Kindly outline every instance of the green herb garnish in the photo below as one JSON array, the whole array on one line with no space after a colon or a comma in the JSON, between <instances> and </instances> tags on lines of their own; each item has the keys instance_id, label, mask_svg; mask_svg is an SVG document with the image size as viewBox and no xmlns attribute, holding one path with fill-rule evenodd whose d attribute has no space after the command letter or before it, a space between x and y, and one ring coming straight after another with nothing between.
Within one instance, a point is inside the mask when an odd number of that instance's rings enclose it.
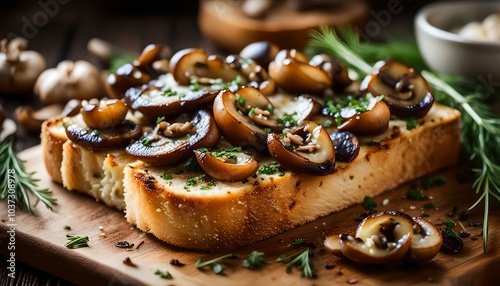
<instances>
[{"instance_id":1,"label":"green herb garnish","mask_svg":"<svg viewBox=\"0 0 500 286\"><path fill-rule=\"evenodd\" d=\"M161 178L165 180L171 180L173 179L173 175L171 174L165 174L161 175Z\"/></svg>"},{"instance_id":2,"label":"green herb garnish","mask_svg":"<svg viewBox=\"0 0 500 286\"><path fill-rule=\"evenodd\" d=\"M144 137L141 141L142 145L146 147L149 147L151 143L150 144L150 139L146 137Z\"/></svg>"},{"instance_id":3,"label":"green herb garnish","mask_svg":"<svg viewBox=\"0 0 500 286\"><path fill-rule=\"evenodd\" d=\"M435 207L435 205L433 203L429 202L425 204L424 203L424 208L427 209L434 209Z\"/></svg>"},{"instance_id":4,"label":"green herb garnish","mask_svg":"<svg viewBox=\"0 0 500 286\"><path fill-rule=\"evenodd\" d=\"M374 211L376 210L377 204L371 197L367 196L365 196L363 201L363 205L366 210L370 211Z\"/></svg>"},{"instance_id":5,"label":"green herb garnish","mask_svg":"<svg viewBox=\"0 0 500 286\"><path fill-rule=\"evenodd\" d=\"M74 249L77 248L88 247L88 244L89 240L88 236L87 236L67 235L67 241L65 245L68 248Z\"/></svg>"},{"instance_id":6,"label":"green herb garnish","mask_svg":"<svg viewBox=\"0 0 500 286\"><path fill-rule=\"evenodd\" d=\"M276 262L283 262L290 261L286 265L286 272L289 273L294 265L297 265L302 272L303 276L307 278L313 278L316 276L313 263L310 257L312 255L312 251L308 248L298 253L290 255L286 255L278 258Z\"/></svg>"},{"instance_id":7,"label":"green herb garnish","mask_svg":"<svg viewBox=\"0 0 500 286\"><path fill-rule=\"evenodd\" d=\"M208 261L204 261L201 257L196 263L196 267L197 269L201 269L207 266L210 266L215 274L221 275L224 273L225 267L221 262L220 264L221 261L227 258L234 257L234 255L232 254L227 254Z\"/></svg>"},{"instance_id":8,"label":"green herb garnish","mask_svg":"<svg viewBox=\"0 0 500 286\"><path fill-rule=\"evenodd\" d=\"M191 79L190 82L189 89L192 91L199 91L201 88L199 84L195 79Z\"/></svg>"},{"instance_id":9,"label":"green herb garnish","mask_svg":"<svg viewBox=\"0 0 500 286\"><path fill-rule=\"evenodd\" d=\"M473 169L477 176L474 186L477 193L481 193L480 198L468 209L472 209L484 201L483 244L483 250L487 250L489 202L490 196L500 201L500 139L500 117L492 111L490 107L484 101L481 95L476 93L477 84L473 84L461 77L426 71L427 66L421 57L414 43L405 44L400 41L394 49L395 43L383 44L361 43L358 34L351 28L339 29L340 36L332 29L324 28L317 32L313 32L308 47L309 53L325 52L340 59L343 63L357 71L361 78L371 72L372 67L367 61L372 63L388 57L404 62L413 67L419 69L432 88L436 101L458 109L462 115L461 139L462 145L469 155L479 163L479 167Z\"/></svg>"},{"instance_id":10,"label":"green herb garnish","mask_svg":"<svg viewBox=\"0 0 500 286\"><path fill-rule=\"evenodd\" d=\"M159 276L160 278L167 279L173 279L173 276L167 271L162 271L158 269L154 274Z\"/></svg>"},{"instance_id":11,"label":"green herb garnish","mask_svg":"<svg viewBox=\"0 0 500 286\"><path fill-rule=\"evenodd\" d=\"M67 230L71 230L71 226L67 225L66 225L62 227L64 228L62 229Z\"/></svg>"},{"instance_id":12,"label":"green herb garnish","mask_svg":"<svg viewBox=\"0 0 500 286\"><path fill-rule=\"evenodd\" d=\"M277 119L277 121L278 123L286 126L287 127L296 126L297 124L297 120L293 117L298 114L296 113L298 112L294 112L290 114L286 113L284 113L282 117Z\"/></svg>"},{"instance_id":13,"label":"green herb garnish","mask_svg":"<svg viewBox=\"0 0 500 286\"><path fill-rule=\"evenodd\" d=\"M246 108L246 98L243 97L238 95L237 98L237 102L240 107L245 108Z\"/></svg>"},{"instance_id":14,"label":"green herb garnish","mask_svg":"<svg viewBox=\"0 0 500 286\"><path fill-rule=\"evenodd\" d=\"M158 124L164 121L165 119L165 117L163 116L159 117L157 117L156 122L156 124Z\"/></svg>"},{"instance_id":15,"label":"green herb garnish","mask_svg":"<svg viewBox=\"0 0 500 286\"><path fill-rule=\"evenodd\" d=\"M406 194L405 197L410 200L423 200L427 199L427 196L424 195L421 190L416 187L413 187L409 189Z\"/></svg>"},{"instance_id":16,"label":"green herb garnish","mask_svg":"<svg viewBox=\"0 0 500 286\"><path fill-rule=\"evenodd\" d=\"M417 119L414 117L410 117L406 118L406 128L407 130L411 130L417 127Z\"/></svg>"},{"instance_id":17,"label":"green herb garnish","mask_svg":"<svg viewBox=\"0 0 500 286\"><path fill-rule=\"evenodd\" d=\"M262 267L265 263L265 259L264 255L266 255L262 252L256 251L252 251L249 255L247 259L246 259L242 262L243 267L250 269L257 269Z\"/></svg>"},{"instance_id":18,"label":"green herb garnish","mask_svg":"<svg viewBox=\"0 0 500 286\"><path fill-rule=\"evenodd\" d=\"M300 245L306 242L305 241L305 240L301 238L297 238L293 240L291 244L294 245Z\"/></svg>"},{"instance_id":19,"label":"green herb garnish","mask_svg":"<svg viewBox=\"0 0 500 286\"><path fill-rule=\"evenodd\" d=\"M175 91L174 91L170 88L163 90L161 95L167 97L175 96L179 94Z\"/></svg>"},{"instance_id":20,"label":"green herb garnish","mask_svg":"<svg viewBox=\"0 0 500 286\"><path fill-rule=\"evenodd\" d=\"M38 181L40 180L34 178L34 172L27 172L24 165L25 161L20 159L14 149L13 137L9 136L9 137L0 142L0 157L2 158L0 166L0 172L1 176L0 183L0 200L10 200L15 201L16 205L20 210L27 209L30 214L34 214L31 204L30 198L30 194L43 203L48 208L52 210L53 206L57 204L57 200L52 197L52 192L47 189L42 189L38 187Z\"/></svg>"},{"instance_id":21,"label":"green herb garnish","mask_svg":"<svg viewBox=\"0 0 500 286\"><path fill-rule=\"evenodd\" d=\"M275 161L269 164L265 164L260 167L259 167L258 171L260 174L271 175L272 175L278 172L280 170L275 166L279 164Z\"/></svg>"},{"instance_id":22,"label":"green herb garnish","mask_svg":"<svg viewBox=\"0 0 500 286\"><path fill-rule=\"evenodd\" d=\"M463 244L463 240L461 238L453 229L456 224L455 222L450 220L443 223L445 226L445 228L441 230L442 235L446 236L455 240Z\"/></svg>"},{"instance_id":23,"label":"green herb garnish","mask_svg":"<svg viewBox=\"0 0 500 286\"><path fill-rule=\"evenodd\" d=\"M430 177L427 177L423 178L421 182L422 184L422 188L426 190L430 189L432 187L437 186L441 186L445 184L446 184L447 181L445 177L443 176L434 176Z\"/></svg>"}]
</instances>

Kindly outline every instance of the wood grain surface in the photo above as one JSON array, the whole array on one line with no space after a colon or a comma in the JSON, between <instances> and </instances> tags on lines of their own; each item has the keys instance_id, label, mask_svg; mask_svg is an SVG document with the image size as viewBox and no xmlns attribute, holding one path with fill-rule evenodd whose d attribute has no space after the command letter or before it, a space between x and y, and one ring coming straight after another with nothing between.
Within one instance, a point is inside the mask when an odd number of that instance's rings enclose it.
<instances>
[{"instance_id":1,"label":"wood grain surface","mask_svg":"<svg viewBox=\"0 0 500 286\"><path fill-rule=\"evenodd\" d=\"M421 201L412 201L404 198L405 193L414 185L418 185L421 181L415 181L375 198L378 211L399 210L414 216L420 215L423 211L429 214L429 220L440 227L443 221L452 220L457 222L456 231L464 230L471 235L464 239L465 247L459 254L440 253L430 262L417 266L398 264L375 266L362 265L338 258L324 250L322 244L325 237L334 233L353 233L358 223L355 219L366 210L360 205L354 206L266 240L234 251L236 258L223 260L226 267L225 275L216 275L209 269L199 270L194 266L199 258L211 259L228 253L204 253L174 247L138 230L126 222L123 213L111 209L80 194L69 192L50 181L41 158L41 148L37 146L19 153L27 162L28 170L37 171L41 186L49 188L58 200L58 205L51 212L41 203L35 207L36 217L20 211L16 212L16 259L79 285L238 285L327 285L335 284L382 285L436 284L443 285L484 285L484 281L493 281L500 276L494 269L500 265L498 258L500 242L500 218L498 209L490 211L490 236L487 253L483 253L482 242L482 226L470 226L470 222L482 222L482 205L468 212L468 220L458 221L458 213L468 208L476 199L470 182L458 183L457 177L464 178L463 170L460 165L436 173L447 177L446 185L425 190L430 199ZM313 262L318 276L314 279L303 278L297 267L287 274L285 264L276 262L279 255L295 253L306 247L313 249ZM259 270L249 270L242 267L241 263L253 249L266 253L266 266ZM89 248L69 249L64 246L67 234L83 235L90 237ZM0 233L5 234L10 227L7 215L7 205L4 201L0 205ZM155 275L156 270L169 271L174 279L167 280ZM114 245L119 241L127 241L135 245L129 249L118 248ZM5 235L0 242L0 250L3 255L8 255ZM291 245L297 237L306 240L305 245ZM182 267L170 265L171 258L186 264ZM432 201L436 209L425 209L424 205ZM123 261L129 257L134 266L127 265ZM454 215L447 214L455 207L457 211ZM387 199L389 203L383 207L382 201ZM71 230L64 230L65 225L71 226Z\"/></svg>"}]
</instances>

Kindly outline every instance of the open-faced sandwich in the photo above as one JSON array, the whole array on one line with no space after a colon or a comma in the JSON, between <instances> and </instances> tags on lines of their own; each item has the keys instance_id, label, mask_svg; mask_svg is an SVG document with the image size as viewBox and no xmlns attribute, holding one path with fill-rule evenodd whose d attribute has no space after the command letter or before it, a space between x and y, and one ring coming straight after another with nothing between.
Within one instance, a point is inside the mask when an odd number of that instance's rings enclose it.
<instances>
[{"instance_id":1,"label":"open-faced sandwich","mask_svg":"<svg viewBox=\"0 0 500 286\"><path fill-rule=\"evenodd\" d=\"M374 66L371 75L357 81L341 62L323 54L308 58L297 50L279 50L268 43L260 43L240 54L225 57L210 55L199 49L181 50L168 59L157 58L161 47L150 45L137 60L122 67L108 78L109 99L83 101L76 105L71 116L46 121L43 126L42 141L47 169L54 180L69 190L85 193L124 213L128 222L170 244L192 249L209 250L234 248L264 239L361 202L365 196L374 196L406 182L455 163L459 153L460 112L433 102L433 95L425 79L415 70L395 61L381 61Z\"/></svg>"}]
</instances>

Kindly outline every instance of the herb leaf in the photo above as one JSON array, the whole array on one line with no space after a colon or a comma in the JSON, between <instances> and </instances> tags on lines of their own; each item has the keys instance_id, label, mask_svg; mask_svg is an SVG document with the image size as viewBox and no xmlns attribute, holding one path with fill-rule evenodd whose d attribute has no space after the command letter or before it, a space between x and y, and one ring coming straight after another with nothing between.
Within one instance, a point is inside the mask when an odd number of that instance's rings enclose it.
<instances>
[{"instance_id":1,"label":"herb leaf","mask_svg":"<svg viewBox=\"0 0 500 286\"><path fill-rule=\"evenodd\" d=\"M221 275L223 274L225 269L224 265L219 262L227 258L234 257L234 255L232 254L227 254L208 261L204 261L201 257L196 263L196 268L199 269L206 267L206 266L210 266L215 274Z\"/></svg>"},{"instance_id":2,"label":"herb leaf","mask_svg":"<svg viewBox=\"0 0 500 286\"><path fill-rule=\"evenodd\" d=\"M366 210L371 211L375 211L377 206L377 204L371 197L367 196L364 197L363 205Z\"/></svg>"},{"instance_id":3,"label":"herb leaf","mask_svg":"<svg viewBox=\"0 0 500 286\"><path fill-rule=\"evenodd\" d=\"M311 259L312 252L308 247L306 249L298 253L286 256L280 257L277 260L277 262L283 262L290 261L286 265L286 270L288 274L294 265L297 265L302 272L303 276L307 278L312 278L316 277L314 265Z\"/></svg>"},{"instance_id":4,"label":"herb leaf","mask_svg":"<svg viewBox=\"0 0 500 286\"><path fill-rule=\"evenodd\" d=\"M244 260L242 264L243 266L244 267L250 269L257 269L262 267L265 263L264 253L262 252L256 251L252 251L249 255L247 259Z\"/></svg>"},{"instance_id":5,"label":"herb leaf","mask_svg":"<svg viewBox=\"0 0 500 286\"><path fill-rule=\"evenodd\" d=\"M14 149L13 139L11 136L0 142L0 156L2 159L0 166L0 174L2 174L0 180L0 199L4 200L8 198L14 200L17 206L20 210L27 209L30 214L34 214L30 199L30 195L35 196L37 200L39 200L48 208L52 210L53 206L57 204L57 200L52 197L52 192L47 189L42 189L38 187L38 179L33 178L34 172L27 173L24 166L25 161L20 159ZM9 193L9 190L14 190L13 194L14 198L12 198L12 192Z\"/></svg>"},{"instance_id":6,"label":"herb leaf","mask_svg":"<svg viewBox=\"0 0 500 286\"><path fill-rule=\"evenodd\" d=\"M88 236L87 236L67 235L67 241L65 245L67 248L76 249L74 248L88 247L88 244L89 240Z\"/></svg>"},{"instance_id":7,"label":"herb leaf","mask_svg":"<svg viewBox=\"0 0 500 286\"><path fill-rule=\"evenodd\" d=\"M167 279L173 279L173 276L167 271L162 271L158 269L154 274L159 276L160 278Z\"/></svg>"}]
</instances>

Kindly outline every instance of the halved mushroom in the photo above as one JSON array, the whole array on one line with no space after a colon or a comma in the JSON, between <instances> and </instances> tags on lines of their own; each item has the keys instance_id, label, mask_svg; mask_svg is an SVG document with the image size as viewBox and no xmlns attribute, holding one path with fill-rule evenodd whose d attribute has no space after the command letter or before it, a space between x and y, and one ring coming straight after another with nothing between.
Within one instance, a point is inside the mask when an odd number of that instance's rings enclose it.
<instances>
[{"instance_id":1,"label":"halved mushroom","mask_svg":"<svg viewBox=\"0 0 500 286\"><path fill-rule=\"evenodd\" d=\"M349 106L342 108L340 115L343 119L343 123L337 127L339 131L350 131L356 134L363 135L379 134L387 130L390 119L390 111L386 104L381 101L377 101L371 96L372 100L367 110L360 113L354 108Z\"/></svg>"},{"instance_id":2,"label":"halved mushroom","mask_svg":"<svg viewBox=\"0 0 500 286\"><path fill-rule=\"evenodd\" d=\"M172 74L164 74L157 79L150 82L146 85L139 87L134 87L127 90L125 94L125 99L131 109L139 111L147 117L155 121L157 117L164 116L178 115L188 110L195 109L206 103L211 103L220 90L218 89L207 88L194 91L187 87L178 85L173 78Z\"/></svg>"},{"instance_id":3,"label":"halved mushroom","mask_svg":"<svg viewBox=\"0 0 500 286\"><path fill-rule=\"evenodd\" d=\"M125 120L119 125L109 129L101 130L89 128L84 122L81 113L71 118L71 123L66 126L65 129L66 134L71 141L86 148L93 150L101 150L124 146L130 143L131 141L140 137L142 131L141 127L131 121Z\"/></svg>"},{"instance_id":4,"label":"halved mushroom","mask_svg":"<svg viewBox=\"0 0 500 286\"><path fill-rule=\"evenodd\" d=\"M405 262L412 263L422 263L430 260L436 256L440 249L443 242L441 232L431 223L423 218L419 217L414 217L414 231L409 252L407 254L403 259Z\"/></svg>"},{"instance_id":5,"label":"halved mushroom","mask_svg":"<svg viewBox=\"0 0 500 286\"><path fill-rule=\"evenodd\" d=\"M115 99L110 100L102 100L95 104L87 104L81 108L80 112L82 115L84 121L89 128L97 129L101 130L106 129L113 128L121 124L127 115L128 109L127 105L123 101Z\"/></svg>"},{"instance_id":6,"label":"halved mushroom","mask_svg":"<svg viewBox=\"0 0 500 286\"><path fill-rule=\"evenodd\" d=\"M332 85L332 80L324 70L318 67L309 64L305 55L294 49L289 50L282 50L278 53L273 61L269 65L269 75L277 84L281 88L291 93L300 93L319 94L321 93Z\"/></svg>"},{"instance_id":7,"label":"halved mushroom","mask_svg":"<svg viewBox=\"0 0 500 286\"><path fill-rule=\"evenodd\" d=\"M279 124L273 119L268 117L266 111L272 110L272 103L258 90L251 87L244 87L235 94L228 90L221 91L214 100L213 108L215 120L226 140L234 145L245 148L250 147L261 151L266 149L267 145L267 135L263 128L258 126L269 126L269 128L279 128Z\"/></svg>"},{"instance_id":8,"label":"halved mushroom","mask_svg":"<svg viewBox=\"0 0 500 286\"><path fill-rule=\"evenodd\" d=\"M340 246L340 240L341 234L334 234L327 237L326 238L324 242L324 245L327 250L333 254L339 257L345 257L342 252Z\"/></svg>"},{"instance_id":9,"label":"halved mushroom","mask_svg":"<svg viewBox=\"0 0 500 286\"><path fill-rule=\"evenodd\" d=\"M358 227L355 236L344 234L340 235L340 249L343 255L352 260L357 262L371 264L380 264L398 261L406 255L410 248L413 235L413 222L412 218L405 214L394 211L389 211L380 213L374 214L364 219Z\"/></svg>"},{"instance_id":10,"label":"halved mushroom","mask_svg":"<svg viewBox=\"0 0 500 286\"><path fill-rule=\"evenodd\" d=\"M325 71L332 80L332 88L336 90L341 90L350 85L352 81L349 76L348 71L346 67L339 59L331 57L323 53L322 54L318 54L312 57L308 64L318 67Z\"/></svg>"},{"instance_id":11,"label":"halved mushroom","mask_svg":"<svg viewBox=\"0 0 500 286\"><path fill-rule=\"evenodd\" d=\"M247 178L256 173L259 167L259 163L250 155L243 152L236 152L223 150L221 151L211 151L198 149L194 151L197 160L201 168L214 179L226 181L239 181Z\"/></svg>"},{"instance_id":12,"label":"halved mushroom","mask_svg":"<svg viewBox=\"0 0 500 286\"><path fill-rule=\"evenodd\" d=\"M108 94L111 98L122 98L126 91L130 88L136 86L140 86L147 83L152 80L152 76L144 70L140 69L137 67L129 63L128 63L117 69L116 73L109 74L106 81L106 90Z\"/></svg>"},{"instance_id":13,"label":"halved mushroom","mask_svg":"<svg viewBox=\"0 0 500 286\"><path fill-rule=\"evenodd\" d=\"M359 139L352 133L348 131L335 131L330 133L330 137L334 145L335 151L335 156L337 161L342 162L350 162L355 159L358 155L360 147Z\"/></svg>"},{"instance_id":14,"label":"halved mushroom","mask_svg":"<svg viewBox=\"0 0 500 286\"><path fill-rule=\"evenodd\" d=\"M152 165L158 166L175 164L187 159L191 156L194 149L205 147L212 147L219 141L220 134L213 118L211 114L204 110L198 110L193 116L190 121L181 121L170 123L163 121L158 123L153 132L144 136L126 147L126 152L131 155Z\"/></svg>"},{"instance_id":15,"label":"halved mushroom","mask_svg":"<svg viewBox=\"0 0 500 286\"><path fill-rule=\"evenodd\" d=\"M335 165L335 153L333 144L328 133L325 128L312 121L306 123L305 126L285 133L282 139L277 133L268 133L267 143L270 154L277 159L282 166L289 170L314 175L325 175L333 172Z\"/></svg>"},{"instance_id":16,"label":"halved mushroom","mask_svg":"<svg viewBox=\"0 0 500 286\"><path fill-rule=\"evenodd\" d=\"M389 60L387 61L380 61L375 64L372 73L363 80L360 86L360 90L370 92L375 96L384 95L383 101L388 105L392 115L403 117L423 117L433 105L434 99L429 85L423 76L414 69L396 61Z\"/></svg>"},{"instance_id":17,"label":"halved mushroom","mask_svg":"<svg viewBox=\"0 0 500 286\"><path fill-rule=\"evenodd\" d=\"M242 49L239 54L242 58L251 59L255 61L262 67L267 70L270 62L274 59L279 51L279 48L275 45L268 41L261 41L255 42L249 44Z\"/></svg>"}]
</instances>

